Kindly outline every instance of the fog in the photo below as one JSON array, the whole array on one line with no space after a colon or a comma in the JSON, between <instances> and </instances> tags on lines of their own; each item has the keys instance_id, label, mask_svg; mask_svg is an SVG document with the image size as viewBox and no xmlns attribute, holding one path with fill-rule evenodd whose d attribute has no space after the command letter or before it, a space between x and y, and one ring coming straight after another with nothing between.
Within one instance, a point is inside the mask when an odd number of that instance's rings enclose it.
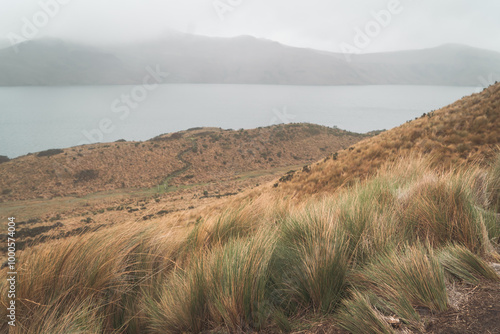
<instances>
[{"instance_id":1,"label":"fog","mask_svg":"<svg viewBox=\"0 0 500 334\"><path fill-rule=\"evenodd\" d=\"M371 35L368 42L357 48L356 52L365 53L434 47L446 43L458 43L500 52L500 39L496 36L500 29L500 2L496 0L485 0L476 2L464 0L453 1L371 0L359 1L303 0L107 0L0 0L0 46L8 46L26 39L53 37L90 44L104 45L135 42L160 38L172 30L210 36L230 37L240 35L248 35L273 40L290 45L339 52L348 45L353 46L358 33L368 31Z\"/></svg>"}]
</instances>

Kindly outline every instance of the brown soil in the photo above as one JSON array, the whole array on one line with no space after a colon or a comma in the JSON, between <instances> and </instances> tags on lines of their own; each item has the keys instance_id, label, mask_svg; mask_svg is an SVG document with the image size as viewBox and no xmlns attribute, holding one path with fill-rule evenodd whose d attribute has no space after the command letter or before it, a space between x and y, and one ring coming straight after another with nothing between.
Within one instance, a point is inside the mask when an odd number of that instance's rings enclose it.
<instances>
[{"instance_id":1,"label":"brown soil","mask_svg":"<svg viewBox=\"0 0 500 334\"><path fill-rule=\"evenodd\" d=\"M430 317L429 322L426 328L426 333L439 334L496 334L500 333L500 282L483 282L475 287L464 285L457 288L457 292L463 296L465 300L454 308L440 314Z\"/></svg>"}]
</instances>

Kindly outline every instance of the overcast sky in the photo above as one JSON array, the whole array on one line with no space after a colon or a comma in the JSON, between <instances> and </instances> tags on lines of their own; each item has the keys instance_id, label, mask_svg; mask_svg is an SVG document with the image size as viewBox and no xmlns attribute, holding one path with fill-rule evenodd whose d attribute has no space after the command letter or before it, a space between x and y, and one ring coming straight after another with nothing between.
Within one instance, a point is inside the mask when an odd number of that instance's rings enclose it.
<instances>
[{"instance_id":1,"label":"overcast sky","mask_svg":"<svg viewBox=\"0 0 500 334\"><path fill-rule=\"evenodd\" d=\"M18 38L58 37L69 40L98 44L158 38L170 29L210 36L228 36L247 35L274 40L289 45L341 52L341 46L354 46L362 53L433 47L447 43L458 43L493 50L500 52L500 0L342 0L136 0L0 0L0 44L5 45ZM358 32L368 30L371 36L360 37ZM375 20L378 12L380 24ZM28 28L33 23L35 30ZM42 6L51 16L44 13Z\"/></svg>"}]
</instances>

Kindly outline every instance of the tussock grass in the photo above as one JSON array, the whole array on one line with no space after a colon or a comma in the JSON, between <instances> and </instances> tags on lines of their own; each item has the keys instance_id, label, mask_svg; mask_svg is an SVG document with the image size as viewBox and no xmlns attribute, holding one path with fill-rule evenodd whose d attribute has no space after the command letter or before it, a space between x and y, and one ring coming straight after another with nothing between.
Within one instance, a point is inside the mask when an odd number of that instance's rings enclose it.
<instances>
[{"instance_id":1,"label":"tussock grass","mask_svg":"<svg viewBox=\"0 0 500 334\"><path fill-rule=\"evenodd\" d=\"M203 225L199 225L195 228L190 236L194 248L206 247L209 248L226 244L230 241L246 237L256 230L259 220L254 213L248 210L249 206L234 210L228 210L219 215L205 221Z\"/></svg>"},{"instance_id":2,"label":"tussock grass","mask_svg":"<svg viewBox=\"0 0 500 334\"><path fill-rule=\"evenodd\" d=\"M448 305L444 273L443 269L433 252L420 245L418 246L407 246L400 251L380 257L368 265L358 271L354 280L356 286L361 286L374 293L379 296L385 296L388 298L397 300L401 295L409 301L414 307L425 307L437 311L443 311L447 309Z\"/></svg>"},{"instance_id":3,"label":"tussock grass","mask_svg":"<svg viewBox=\"0 0 500 334\"><path fill-rule=\"evenodd\" d=\"M272 231L268 231L244 242L233 242L209 255L206 270L208 275L209 299L209 310L211 317L216 324L222 322L233 331L251 329L260 330L271 314L272 308L268 301L268 287L270 275L270 262L273 254L275 240Z\"/></svg>"},{"instance_id":4,"label":"tussock grass","mask_svg":"<svg viewBox=\"0 0 500 334\"><path fill-rule=\"evenodd\" d=\"M47 247L34 247L22 252L22 265L18 270L18 285L16 293L18 302L17 312L19 328L30 328L36 323L45 323L47 319L52 319L56 325L65 321L79 323L82 314L87 314L89 302L93 310L97 310L102 328L107 331L118 330L123 327L138 328L143 326L140 317L141 310L137 306L141 286L150 287L155 281L155 277L172 267L176 260L181 262L182 236L172 230L153 229L146 227L129 226L123 230L123 226L104 231L50 243ZM2 298L2 304L6 304L7 300ZM3 291L7 286L1 286Z\"/></svg>"},{"instance_id":5,"label":"tussock grass","mask_svg":"<svg viewBox=\"0 0 500 334\"><path fill-rule=\"evenodd\" d=\"M167 220L161 223L122 224L109 229L33 247L19 253L18 315L19 333L53 332L124 333L165 333L219 330L233 332L278 328L287 331L294 330L293 324L307 315L334 315L340 326L355 333L393 333L386 317L397 316L409 329L422 330L422 325L417 309L424 308L439 312L447 309L446 275L473 283L485 278L499 279L481 258L498 257L493 244L500 238L500 226L494 202L498 172L494 167L487 169L474 165L455 170L433 170L425 160L410 159L383 167L374 177L364 181L353 181L352 185L322 198L314 198L307 202L294 203L291 199L253 192L244 202L231 201L232 208L209 211L193 225ZM0 318L4 320L8 301L5 282L0 282Z\"/></svg>"},{"instance_id":6,"label":"tussock grass","mask_svg":"<svg viewBox=\"0 0 500 334\"><path fill-rule=\"evenodd\" d=\"M76 301L73 303L56 304L46 308L38 314L40 321L33 321L28 328L24 325L12 327L10 333L21 334L56 333L84 333L95 334L102 333L104 329L105 320L103 316L105 305L99 305L95 300L89 299L88 300Z\"/></svg>"},{"instance_id":7,"label":"tussock grass","mask_svg":"<svg viewBox=\"0 0 500 334\"><path fill-rule=\"evenodd\" d=\"M176 270L169 275L167 279L155 286L156 290L154 294L146 294L144 301L145 308L148 315L148 323L147 328L154 333L195 332L200 332L207 324L208 320L207 299L206 301L207 288L203 274L203 264L202 260L197 260L192 262L187 270Z\"/></svg>"},{"instance_id":8,"label":"tussock grass","mask_svg":"<svg viewBox=\"0 0 500 334\"><path fill-rule=\"evenodd\" d=\"M270 262L274 249L273 245L275 239L271 230L244 241L233 240L224 246L213 249L182 271L177 271L167 278L161 289L159 300L147 299L151 322L150 328L158 332L175 332L188 331L197 332L217 326L222 326L234 332L251 329L260 330L266 323L273 311L273 307L268 300L270 272Z\"/></svg>"},{"instance_id":9,"label":"tussock grass","mask_svg":"<svg viewBox=\"0 0 500 334\"><path fill-rule=\"evenodd\" d=\"M303 214L295 217L291 217L281 222L280 227L280 238L275 263L278 270L275 275L279 275L276 279L279 284L286 301L288 310L292 310L298 307L309 308L326 312L332 311L342 298L346 281L346 277L349 266L349 248L347 240L327 214L323 216L307 211Z\"/></svg>"},{"instance_id":10,"label":"tussock grass","mask_svg":"<svg viewBox=\"0 0 500 334\"><path fill-rule=\"evenodd\" d=\"M354 187L352 192L346 192L335 201L333 205L337 208L338 214L338 225L344 232L349 240L349 248L352 255L353 264L357 264L361 265L367 262L375 255L386 252L394 247L400 239L401 232L393 213L391 209L394 205L395 196L389 182L383 178L379 178L367 183L366 187L358 185Z\"/></svg>"},{"instance_id":11,"label":"tussock grass","mask_svg":"<svg viewBox=\"0 0 500 334\"><path fill-rule=\"evenodd\" d=\"M341 310L337 316L337 320L340 327L354 334L390 334L395 333L389 324L385 320L383 316L372 304L369 298L365 294L355 291L350 299L344 300Z\"/></svg>"},{"instance_id":12,"label":"tussock grass","mask_svg":"<svg viewBox=\"0 0 500 334\"><path fill-rule=\"evenodd\" d=\"M485 226L480 211L476 206L477 200L473 190L471 178L467 175L455 175L451 174L440 176L431 174L425 176L422 180L413 184L399 202L400 206L397 211L399 220L405 230L408 239L415 239L428 240L435 246L444 245L452 241L462 244L474 252L484 252L489 244L488 237L484 235Z\"/></svg>"},{"instance_id":13,"label":"tussock grass","mask_svg":"<svg viewBox=\"0 0 500 334\"><path fill-rule=\"evenodd\" d=\"M496 272L484 261L468 249L463 246L457 245L450 245L439 251L439 260L447 273L458 279L474 284L479 283L480 279L483 278L498 281L500 278Z\"/></svg>"},{"instance_id":14,"label":"tussock grass","mask_svg":"<svg viewBox=\"0 0 500 334\"><path fill-rule=\"evenodd\" d=\"M500 155L498 155L491 167L489 175L489 179L487 185L487 191L489 203L489 208L500 214ZM500 147L497 147L498 150Z\"/></svg>"}]
</instances>

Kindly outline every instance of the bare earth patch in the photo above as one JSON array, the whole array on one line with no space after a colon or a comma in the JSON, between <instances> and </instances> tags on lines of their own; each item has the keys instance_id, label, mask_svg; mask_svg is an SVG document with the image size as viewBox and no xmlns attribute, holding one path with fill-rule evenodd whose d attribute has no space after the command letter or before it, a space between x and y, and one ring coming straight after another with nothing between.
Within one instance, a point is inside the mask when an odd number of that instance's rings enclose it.
<instances>
[{"instance_id":1,"label":"bare earth patch","mask_svg":"<svg viewBox=\"0 0 500 334\"><path fill-rule=\"evenodd\" d=\"M476 287L468 285L456 286L457 293L462 295L464 300L460 301L455 309L451 308L448 311L432 316L426 328L426 333L439 334L458 334L465 333L469 334L490 333L488 334L500 333L500 283L494 282L483 281Z\"/></svg>"}]
</instances>

